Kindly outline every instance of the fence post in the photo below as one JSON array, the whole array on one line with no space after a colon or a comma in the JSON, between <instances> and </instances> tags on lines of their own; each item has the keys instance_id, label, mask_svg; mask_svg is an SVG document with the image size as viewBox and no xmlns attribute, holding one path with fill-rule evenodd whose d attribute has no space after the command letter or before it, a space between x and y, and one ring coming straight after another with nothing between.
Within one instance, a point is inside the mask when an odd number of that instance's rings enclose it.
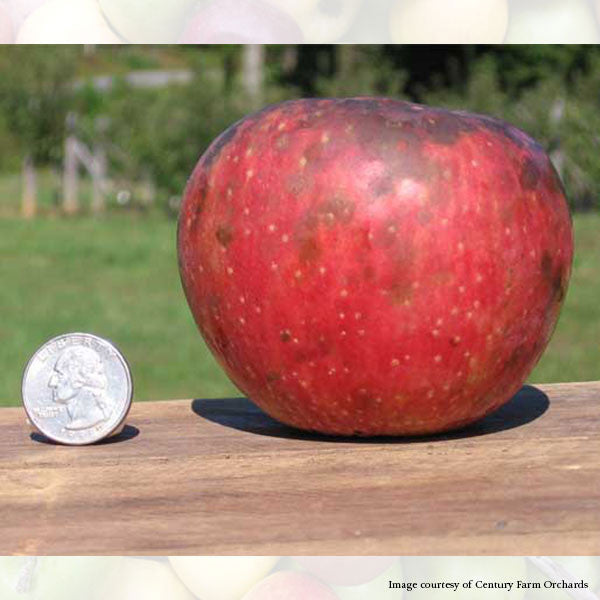
<instances>
[{"instance_id":1,"label":"fence post","mask_svg":"<svg viewBox=\"0 0 600 600\"><path fill-rule=\"evenodd\" d=\"M31 154L26 154L23 160L23 171L22 206L22 214L24 218L29 219L33 218L35 216L37 209L37 186L35 165Z\"/></svg>"},{"instance_id":2,"label":"fence post","mask_svg":"<svg viewBox=\"0 0 600 600\"><path fill-rule=\"evenodd\" d=\"M101 145L97 145L94 149L93 160L93 168L91 172L92 177L93 189L92 204L91 208L93 213L98 214L105 211L105 192L104 188L106 179L107 163L105 151Z\"/></svg>"},{"instance_id":3,"label":"fence post","mask_svg":"<svg viewBox=\"0 0 600 600\"><path fill-rule=\"evenodd\" d=\"M77 148L77 139L72 135L68 135L65 141L64 171L63 178L63 194L64 192L63 204L64 212L68 215L72 215L78 212L79 207L78 192L78 171Z\"/></svg>"},{"instance_id":4,"label":"fence post","mask_svg":"<svg viewBox=\"0 0 600 600\"><path fill-rule=\"evenodd\" d=\"M262 98L262 92L264 71L265 55L264 45L252 44L243 46L243 79L246 90L255 108L260 106Z\"/></svg>"}]
</instances>

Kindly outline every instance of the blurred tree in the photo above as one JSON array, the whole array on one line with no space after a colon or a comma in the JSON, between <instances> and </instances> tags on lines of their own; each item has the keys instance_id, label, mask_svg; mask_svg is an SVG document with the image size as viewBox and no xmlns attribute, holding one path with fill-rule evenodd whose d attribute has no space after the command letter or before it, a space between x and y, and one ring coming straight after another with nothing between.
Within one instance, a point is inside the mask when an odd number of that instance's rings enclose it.
<instances>
[{"instance_id":1,"label":"blurred tree","mask_svg":"<svg viewBox=\"0 0 600 600\"><path fill-rule=\"evenodd\" d=\"M339 45L334 48L333 73L317 77L315 83L317 94L336 97L344 96L386 95L399 98L407 96L405 90L407 78L407 74L404 69L396 68L385 54L381 46L369 46Z\"/></svg>"},{"instance_id":2,"label":"blurred tree","mask_svg":"<svg viewBox=\"0 0 600 600\"><path fill-rule=\"evenodd\" d=\"M60 160L65 132L65 121L73 96L73 81L80 49L73 46L4 46L0 51L0 108L3 112L6 125L17 143L23 158L24 185L22 206L24 216L31 217L35 214L36 200L35 165L55 163Z\"/></svg>"},{"instance_id":3,"label":"blurred tree","mask_svg":"<svg viewBox=\"0 0 600 600\"><path fill-rule=\"evenodd\" d=\"M246 92L253 108L255 109L259 108L261 103L264 83L265 55L265 47L258 44L248 44L243 47L243 80Z\"/></svg>"},{"instance_id":4,"label":"blurred tree","mask_svg":"<svg viewBox=\"0 0 600 600\"><path fill-rule=\"evenodd\" d=\"M96 47L91 54L74 47L5 47L0 49L0 165L14 167L14 156L23 156L24 196L27 215L35 208L35 165L59 164L63 155L66 112L77 113L76 135L98 158L100 170L146 207L155 195L162 200L161 205L175 207L195 162L214 138L231 124L260 105L295 97L323 96L383 95L491 114L512 121L542 142L563 178L574 209L600 208L600 53L600 49L592 46L349 46L297 46L266 46L257 54L242 46ZM158 86L139 85L131 75L140 70L157 71ZM101 206L100 186L95 188L96 208ZM173 72L185 74L181 79L160 76Z\"/></svg>"}]
</instances>

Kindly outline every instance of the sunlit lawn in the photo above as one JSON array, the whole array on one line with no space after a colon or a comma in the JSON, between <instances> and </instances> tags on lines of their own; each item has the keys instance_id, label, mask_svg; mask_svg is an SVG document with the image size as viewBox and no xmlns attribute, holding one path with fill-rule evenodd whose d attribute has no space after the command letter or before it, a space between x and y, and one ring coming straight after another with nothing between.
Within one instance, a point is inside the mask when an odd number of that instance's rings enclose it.
<instances>
[{"instance_id":1,"label":"sunlit lawn","mask_svg":"<svg viewBox=\"0 0 600 600\"><path fill-rule=\"evenodd\" d=\"M224 396L238 393L216 364L197 332L181 290L175 254L175 223L159 215L143 217L123 214L97 218L68 219L45 217L28 223L14 216L0 219L0 390L0 405L14 405L20 401L20 382L23 367L31 353L49 337L68 331L89 331L112 339L118 343L132 365L138 400ZM600 379L600 215L578 215L575 219L577 250L573 278L563 315L549 348L531 377L531 382L550 382Z\"/></svg>"},{"instance_id":2,"label":"sunlit lawn","mask_svg":"<svg viewBox=\"0 0 600 600\"><path fill-rule=\"evenodd\" d=\"M131 363L138 400L221 396L237 393L218 367L202 342L181 291L175 253L175 223L163 217L136 217L120 216L97 220L40 219L29 223L16 219L0 219L0 365L0 404L16 404L20 399L20 380L24 363L40 343L57 334L72 331L92 332L114 340Z\"/></svg>"}]
</instances>

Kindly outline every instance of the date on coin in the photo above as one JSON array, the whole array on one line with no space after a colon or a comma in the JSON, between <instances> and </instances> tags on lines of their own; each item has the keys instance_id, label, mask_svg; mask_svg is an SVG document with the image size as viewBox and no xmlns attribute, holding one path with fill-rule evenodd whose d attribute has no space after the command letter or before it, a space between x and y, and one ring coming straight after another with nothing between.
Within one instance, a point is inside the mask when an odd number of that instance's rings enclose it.
<instances>
[{"instance_id":1,"label":"date on coin","mask_svg":"<svg viewBox=\"0 0 600 600\"><path fill-rule=\"evenodd\" d=\"M22 384L22 397L25 410L30 421L37 430L53 441L70 445L80 445L91 444L109 436L120 429L130 409L133 391L130 369L124 357L112 343L95 335L84 333L72 333L59 336L48 341L38 349L26 366Z\"/></svg>"}]
</instances>

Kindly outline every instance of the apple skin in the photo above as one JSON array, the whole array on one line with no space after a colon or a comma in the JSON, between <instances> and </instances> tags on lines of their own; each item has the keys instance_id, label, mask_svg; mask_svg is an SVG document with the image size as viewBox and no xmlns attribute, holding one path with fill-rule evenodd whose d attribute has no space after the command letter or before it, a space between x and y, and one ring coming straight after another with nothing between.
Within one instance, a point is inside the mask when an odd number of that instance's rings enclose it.
<instances>
[{"instance_id":1,"label":"apple skin","mask_svg":"<svg viewBox=\"0 0 600 600\"><path fill-rule=\"evenodd\" d=\"M185 25L186 19L197 4L203 4L208 0L145 0L98 0L99 6L110 24L125 40L134 43L169 43L176 42Z\"/></svg>"},{"instance_id":2,"label":"apple skin","mask_svg":"<svg viewBox=\"0 0 600 600\"><path fill-rule=\"evenodd\" d=\"M6 0L4 4L5 8L11 16L13 25L13 33L15 34L20 28L25 19L35 10L47 2L47 0ZM2 4L2 0L0 0L0 7Z\"/></svg>"},{"instance_id":3,"label":"apple skin","mask_svg":"<svg viewBox=\"0 0 600 600\"><path fill-rule=\"evenodd\" d=\"M404 576L402 566L400 560L396 559L390 567L382 573L369 581L358 585L333 586L333 589L341 600L390 600L390 594L389 581L398 582L404 581ZM394 590L393 598L400 598L401 594L398 590Z\"/></svg>"},{"instance_id":4,"label":"apple skin","mask_svg":"<svg viewBox=\"0 0 600 600\"><path fill-rule=\"evenodd\" d=\"M574 577L582 580L589 584L589 590L595 590L600 584L600 557L596 556L552 556L551 559L562 567ZM572 597L565 590L557 589L548 589L543 587L544 582L550 579L548 576L540 571L536 566L528 561L527 569L528 571L528 581L533 582L537 582L542 585L541 589L536 589L528 590L527 595L527 600L568 600Z\"/></svg>"},{"instance_id":5,"label":"apple skin","mask_svg":"<svg viewBox=\"0 0 600 600\"><path fill-rule=\"evenodd\" d=\"M3 600L31 600L31 594L22 590L17 591L24 570L26 570L27 564L25 564L33 559L27 557L13 556L0 556L0 597Z\"/></svg>"},{"instance_id":6,"label":"apple skin","mask_svg":"<svg viewBox=\"0 0 600 600\"><path fill-rule=\"evenodd\" d=\"M0 44L11 44L14 40L14 30L13 21L10 14L3 4L0 4Z\"/></svg>"},{"instance_id":7,"label":"apple skin","mask_svg":"<svg viewBox=\"0 0 600 600\"><path fill-rule=\"evenodd\" d=\"M169 558L171 565L180 579L192 593L203 600L238 600L258 582L268 575L278 561L278 556L174 556Z\"/></svg>"},{"instance_id":8,"label":"apple skin","mask_svg":"<svg viewBox=\"0 0 600 600\"><path fill-rule=\"evenodd\" d=\"M297 100L270 107L239 122L222 134L201 157L186 188L179 221L178 250L181 278L193 316L211 350L239 389L271 416L293 427L338 435L390 435L427 434L462 427L497 409L516 393L540 357L553 331L568 286L573 252L571 221L561 182L545 152L535 141L513 126L490 117L425 107L386 98Z\"/></svg>"},{"instance_id":9,"label":"apple skin","mask_svg":"<svg viewBox=\"0 0 600 600\"><path fill-rule=\"evenodd\" d=\"M411 44L428 43L463 44L474 43L502 43L506 33L508 20L508 0L454 0L450 3L446 0L396 0L392 10L390 21L391 36L394 43L407 43Z\"/></svg>"},{"instance_id":10,"label":"apple skin","mask_svg":"<svg viewBox=\"0 0 600 600\"><path fill-rule=\"evenodd\" d=\"M527 0L527 1L512 2L510 20L505 42L512 44L594 44L600 42L600 31L592 9L587 0L570 0L566 2L562 0Z\"/></svg>"},{"instance_id":11,"label":"apple skin","mask_svg":"<svg viewBox=\"0 0 600 600\"><path fill-rule=\"evenodd\" d=\"M120 566L114 571L103 597L112 600L131 600L135 598L142 598L146 600L195 600L194 596L182 583L168 563L160 562L153 560L137 558L123 558Z\"/></svg>"},{"instance_id":12,"label":"apple skin","mask_svg":"<svg viewBox=\"0 0 600 600\"><path fill-rule=\"evenodd\" d=\"M242 600L338 600L338 596L327 586L315 578L309 575L292 571L279 571L267 577L254 586L248 593L244 595Z\"/></svg>"},{"instance_id":13,"label":"apple skin","mask_svg":"<svg viewBox=\"0 0 600 600\"><path fill-rule=\"evenodd\" d=\"M118 44L122 41L110 28L103 17L95 0L49 0L31 13L24 22L18 33L16 43L23 44Z\"/></svg>"},{"instance_id":14,"label":"apple skin","mask_svg":"<svg viewBox=\"0 0 600 600\"><path fill-rule=\"evenodd\" d=\"M25 600L79 600L83 598L91 600L102 600L108 597L106 593L109 581L120 568L125 559L121 557L56 556L46 557L0 557L0 591L2 600L20 599ZM27 568L26 561L33 561ZM25 581L20 581L25 573ZM24 587L17 592L19 585Z\"/></svg>"},{"instance_id":15,"label":"apple skin","mask_svg":"<svg viewBox=\"0 0 600 600\"><path fill-rule=\"evenodd\" d=\"M371 581L387 570L397 561L397 557L377 556L299 556L294 558L297 564L321 580L335 586L357 586Z\"/></svg>"},{"instance_id":16,"label":"apple skin","mask_svg":"<svg viewBox=\"0 0 600 600\"><path fill-rule=\"evenodd\" d=\"M317 0L276 0L277 6L291 15L296 19L309 43L323 43L336 41L347 31L355 18L361 5L361 0L345 0L341 2L321 2Z\"/></svg>"},{"instance_id":17,"label":"apple skin","mask_svg":"<svg viewBox=\"0 0 600 600\"><path fill-rule=\"evenodd\" d=\"M270 3L262 0L214 0L210 4L203 6L192 15L180 39L180 43L301 43L303 39L302 32L292 17Z\"/></svg>"}]
</instances>

